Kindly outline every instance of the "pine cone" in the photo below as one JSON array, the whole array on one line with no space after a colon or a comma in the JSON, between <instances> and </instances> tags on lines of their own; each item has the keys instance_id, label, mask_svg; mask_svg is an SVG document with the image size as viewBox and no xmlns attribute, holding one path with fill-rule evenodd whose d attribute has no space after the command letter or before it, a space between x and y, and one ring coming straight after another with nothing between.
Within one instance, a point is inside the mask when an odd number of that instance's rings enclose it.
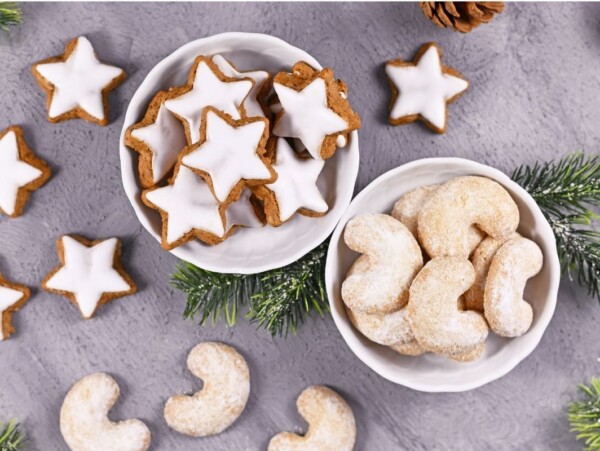
<instances>
[{"instance_id":1,"label":"pine cone","mask_svg":"<svg viewBox=\"0 0 600 451\"><path fill-rule=\"evenodd\" d=\"M420 2L420 5L426 17L438 26L442 28L449 27L462 33L468 33L481 24L490 22L496 14L501 13L504 9L504 2Z\"/></svg>"}]
</instances>

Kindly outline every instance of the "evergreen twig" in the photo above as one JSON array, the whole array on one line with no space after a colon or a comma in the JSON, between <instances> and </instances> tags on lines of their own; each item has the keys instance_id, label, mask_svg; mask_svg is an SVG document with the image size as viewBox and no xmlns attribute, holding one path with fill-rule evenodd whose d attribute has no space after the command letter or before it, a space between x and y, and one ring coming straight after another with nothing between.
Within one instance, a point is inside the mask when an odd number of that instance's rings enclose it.
<instances>
[{"instance_id":1,"label":"evergreen twig","mask_svg":"<svg viewBox=\"0 0 600 451\"><path fill-rule=\"evenodd\" d=\"M20 424L11 419L9 422L4 424L0 423L0 451L19 451L24 449L26 442L26 437L21 428Z\"/></svg>"},{"instance_id":2,"label":"evergreen twig","mask_svg":"<svg viewBox=\"0 0 600 451\"><path fill-rule=\"evenodd\" d=\"M11 26L19 24L22 22L22 13L20 8L18 4L13 2L0 2L0 30L7 31Z\"/></svg>"},{"instance_id":3,"label":"evergreen twig","mask_svg":"<svg viewBox=\"0 0 600 451\"><path fill-rule=\"evenodd\" d=\"M579 389L585 394L585 400L574 402L569 406L568 413L568 419L571 427L571 431L576 433L576 440L584 440L587 451L600 450L600 378L592 378L589 387L583 384L579 385Z\"/></svg>"}]
</instances>

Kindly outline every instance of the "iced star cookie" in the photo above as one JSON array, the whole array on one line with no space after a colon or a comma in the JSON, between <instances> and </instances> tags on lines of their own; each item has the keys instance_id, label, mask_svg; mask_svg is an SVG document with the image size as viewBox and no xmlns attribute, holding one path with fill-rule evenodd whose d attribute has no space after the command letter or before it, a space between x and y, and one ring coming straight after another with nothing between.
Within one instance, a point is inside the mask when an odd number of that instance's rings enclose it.
<instances>
[{"instance_id":1,"label":"iced star cookie","mask_svg":"<svg viewBox=\"0 0 600 451\"><path fill-rule=\"evenodd\" d=\"M469 83L460 73L441 64L442 50L434 43L427 43L420 48L413 62L408 62L398 59L387 62L385 68L392 94L389 109L389 122L393 125L399 125L421 120L431 129L438 133L444 133L446 129L447 115L447 105L457 99L468 87Z\"/></svg>"},{"instance_id":2,"label":"iced star cookie","mask_svg":"<svg viewBox=\"0 0 600 451\"><path fill-rule=\"evenodd\" d=\"M328 210L328 206L317 186L317 180L324 166L324 160L306 159L300 158L284 138L270 140L269 145L275 148L273 159L273 168L278 174L277 179L274 183L257 186L254 191L259 198L264 202L267 221L270 225L278 226L287 221L297 212L306 216L316 217L324 215Z\"/></svg>"},{"instance_id":3,"label":"iced star cookie","mask_svg":"<svg viewBox=\"0 0 600 451\"><path fill-rule=\"evenodd\" d=\"M311 75L306 63L300 62L295 65L292 73L280 72L274 78L273 86L283 109L276 115L273 131L274 136L300 139L306 148L315 159L326 159L332 157L337 147L338 136L344 135L361 127L360 117L353 111L347 99L347 94L343 91L345 85L334 79L334 73L332 69L327 68Z\"/></svg>"},{"instance_id":4,"label":"iced star cookie","mask_svg":"<svg viewBox=\"0 0 600 451\"><path fill-rule=\"evenodd\" d=\"M238 79L249 78L253 80L254 84L250 92L242 104L247 117L252 117L259 116L266 117L263 106L267 95L271 88L272 76L266 71L261 70L249 71L239 71L235 65L220 55L213 55L212 60L225 76Z\"/></svg>"},{"instance_id":5,"label":"iced star cookie","mask_svg":"<svg viewBox=\"0 0 600 451\"><path fill-rule=\"evenodd\" d=\"M263 227L266 220L264 216L264 208L255 197L250 189L245 189L238 200L228 205L225 212L225 223L226 233L238 227L253 228L258 228Z\"/></svg>"},{"instance_id":6,"label":"iced star cookie","mask_svg":"<svg viewBox=\"0 0 600 451\"><path fill-rule=\"evenodd\" d=\"M162 218L162 225L161 244L164 249L170 250L195 238L212 245L217 244L223 240L225 235L225 216L224 209L214 196L205 180L187 167L177 164L174 174L167 186L149 189L143 192L142 197L143 202L150 207L159 211Z\"/></svg>"},{"instance_id":7,"label":"iced star cookie","mask_svg":"<svg viewBox=\"0 0 600 451\"><path fill-rule=\"evenodd\" d=\"M7 339L16 331L11 321L13 313L19 310L28 300L30 296L30 290L26 287L9 282L0 275L0 341Z\"/></svg>"},{"instance_id":8,"label":"iced star cookie","mask_svg":"<svg viewBox=\"0 0 600 451\"><path fill-rule=\"evenodd\" d=\"M129 128L125 135L125 144L140 154L138 167L141 185L145 188L152 187L162 180L175 165L180 151L188 144L182 122L168 110L164 104L165 101L172 97L172 93L161 91L153 98L143 119Z\"/></svg>"},{"instance_id":9,"label":"iced star cookie","mask_svg":"<svg viewBox=\"0 0 600 451\"><path fill-rule=\"evenodd\" d=\"M104 126L108 124L108 93L117 87L126 77L126 72L117 67L104 64L99 61L89 40L82 36L69 41L63 55L49 58L34 64L32 68L33 75L40 86L47 94L48 120L54 123L69 119L80 118Z\"/></svg>"},{"instance_id":10,"label":"iced star cookie","mask_svg":"<svg viewBox=\"0 0 600 451\"><path fill-rule=\"evenodd\" d=\"M42 281L42 287L49 292L65 296L78 307L84 319L88 319L93 316L98 307L114 299L135 293L137 289L136 285L123 268L120 261L121 249L121 242L116 238L110 238L103 240L89 241L81 237L64 235L57 240L57 250L61 265L52 270Z\"/></svg>"},{"instance_id":11,"label":"iced star cookie","mask_svg":"<svg viewBox=\"0 0 600 451\"><path fill-rule=\"evenodd\" d=\"M236 120L241 119L244 113L243 103L252 90L255 83L253 79L249 77L239 79L226 76L209 57L199 56L194 62L189 75L188 84L174 89L169 90L173 97L165 102L166 108L174 114L182 121L185 128L188 144L193 144L199 141L203 112L206 107L211 106L227 114Z\"/></svg>"},{"instance_id":12,"label":"iced star cookie","mask_svg":"<svg viewBox=\"0 0 600 451\"><path fill-rule=\"evenodd\" d=\"M246 186L253 186L276 181L277 175L265 155L265 147L269 132L267 119L259 117L236 120L214 108L208 106L203 113L200 141L184 150L180 157L181 163L205 178L217 200L221 203L229 203L236 200Z\"/></svg>"},{"instance_id":13,"label":"iced star cookie","mask_svg":"<svg viewBox=\"0 0 600 451\"><path fill-rule=\"evenodd\" d=\"M31 192L38 189L47 181L51 174L49 166L42 160L35 156L24 140L22 129L17 126L11 126L0 133L0 212L12 217L19 216L22 212Z\"/></svg>"}]
</instances>

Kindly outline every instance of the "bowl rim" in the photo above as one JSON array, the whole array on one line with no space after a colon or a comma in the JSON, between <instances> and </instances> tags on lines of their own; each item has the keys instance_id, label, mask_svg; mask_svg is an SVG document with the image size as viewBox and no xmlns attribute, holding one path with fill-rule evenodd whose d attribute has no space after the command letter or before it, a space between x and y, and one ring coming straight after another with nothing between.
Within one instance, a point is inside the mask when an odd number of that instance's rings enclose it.
<instances>
[{"instance_id":1,"label":"bowl rim","mask_svg":"<svg viewBox=\"0 0 600 451\"><path fill-rule=\"evenodd\" d=\"M556 244L551 227L536 202L526 190L498 169L472 160L455 157L434 157L419 159L399 166L381 175L371 182L355 197L338 224L332 235L326 259L325 274L325 284L331 313L337 328L346 343L357 357L372 370L389 381L423 392L460 392L475 389L502 377L511 371L530 354L538 345L553 316L556 305L561 272ZM380 185L397 176L417 167L429 165L443 165L449 163L463 165L466 171L473 170L476 176L483 172L493 174L492 178L512 190L540 222L540 239L547 245L548 237L552 238L549 248L551 255L545 255L545 264L549 265L550 278L547 301L536 326L527 332L528 338L508 362L493 368L476 379L451 384L443 382L435 385L412 380L407 381L403 376L397 374L392 370L374 365L370 358L370 351L357 350L354 346L354 331L347 318L337 313L334 303L333 280L338 267L337 247L346 224L355 214L350 213L354 206L361 203L368 193Z\"/></svg>"},{"instance_id":2,"label":"bowl rim","mask_svg":"<svg viewBox=\"0 0 600 451\"><path fill-rule=\"evenodd\" d=\"M134 174L136 163L133 153L123 142L128 127L138 119L133 110L132 105L139 105L148 94L149 88L169 67L173 62L198 46L217 45L225 40L237 39L242 42L252 40L266 46L278 46L294 53L301 53L304 60L319 69L323 68L314 57L304 50L291 44L280 38L268 34L247 32L224 32L193 40L180 46L158 62L146 75L135 91L128 103L119 139L119 154L122 184L127 198L138 220L145 230L160 243L160 234L155 233L152 224L138 199L141 188ZM346 151L351 161L350 171L344 172L344 190L336 190L336 203L339 203L337 217L324 227L320 227L312 234L316 237L308 245L298 247L295 251L269 263L247 265L228 263L226 268L212 262L200 262L201 259L190 259L186 252L179 247L167 251L183 261L188 261L210 271L224 273L255 274L286 266L296 261L313 250L329 237L346 211L352 200L360 165L360 154L358 133L354 130L351 134L350 147ZM343 185L338 182L337 189Z\"/></svg>"}]
</instances>

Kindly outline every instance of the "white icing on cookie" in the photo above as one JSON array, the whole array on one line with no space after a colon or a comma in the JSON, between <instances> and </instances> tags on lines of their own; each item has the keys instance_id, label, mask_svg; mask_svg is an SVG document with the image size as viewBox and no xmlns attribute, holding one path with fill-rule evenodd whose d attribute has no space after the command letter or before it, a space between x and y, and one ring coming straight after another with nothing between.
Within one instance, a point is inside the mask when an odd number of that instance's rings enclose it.
<instances>
[{"instance_id":1,"label":"white icing on cookie","mask_svg":"<svg viewBox=\"0 0 600 451\"><path fill-rule=\"evenodd\" d=\"M213 55L212 60L226 76L234 78L241 78L248 77L254 80L254 84L250 92L244 102L244 107L247 117L252 117L259 116L266 117L259 102L258 101L258 96L262 88L264 83L269 77L269 73L261 70L244 72L240 72L228 61L220 55Z\"/></svg>"},{"instance_id":2,"label":"white icing on cookie","mask_svg":"<svg viewBox=\"0 0 600 451\"><path fill-rule=\"evenodd\" d=\"M116 78L123 74L123 70L117 67L101 63L97 58L93 48L88 39L82 36L78 38L76 46L65 62L48 63L36 65L35 69L40 75L54 86L51 102L48 115L53 118L79 107L92 116L100 120L105 120L102 90Z\"/></svg>"},{"instance_id":3,"label":"white icing on cookie","mask_svg":"<svg viewBox=\"0 0 600 451\"><path fill-rule=\"evenodd\" d=\"M165 102L165 106L189 125L191 143L198 142L200 135L202 113L205 107L212 106L228 114L236 120L241 118L239 108L252 90L253 84L250 80L241 80L233 82L222 82L205 61L201 61L197 68L192 88L189 92Z\"/></svg>"},{"instance_id":4,"label":"white icing on cookie","mask_svg":"<svg viewBox=\"0 0 600 451\"><path fill-rule=\"evenodd\" d=\"M203 178L184 166L180 166L173 184L146 192L146 199L168 215L167 228L167 243L172 244L180 239L187 233L195 229L211 233L219 237L223 236L225 231L222 219L219 212L219 204L212 194L208 185Z\"/></svg>"},{"instance_id":5,"label":"white icing on cookie","mask_svg":"<svg viewBox=\"0 0 600 451\"><path fill-rule=\"evenodd\" d=\"M348 141L347 137L344 135L338 135L338 136L336 139L336 143L337 147L344 147L347 145Z\"/></svg>"},{"instance_id":6,"label":"white icing on cookie","mask_svg":"<svg viewBox=\"0 0 600 451\"><path fill-rule=\"evenodd\" d=\"M250 228L258 228L264 225L258 218L250 201L251 192L249 189L245 189L242 193L238 201L232 203L227 207L226 214L226 227L228 232L234 225Z\"/></svg>"},{"instance_id":7,"label":"white icing on cookie","mask_svg":"<svg viewBox=\"0 0 600 451\"><path fill-rule=\"evenodd\" d=\"M386 64L386 73L398 90L398 97L390 112L390 118L396 120L403 117L419 114L438 129L444 129L446 121L446 102L468 88L468 82L458 77L443 73L438 50L435 46L431 46L421 57L415 66L396 66L392 64Z\"/></svg>"},{"instance_id":8,"label":"white icing on cookie","mask_svg":"<svg viewBox=\"0 0 600 451\"><path fill-rule=\"evenodd\" d=\"M277 139L276 162L273 166L278 175L277 180L273 183L265 186L275 194L279 212L280 221L284 222L290 218L298 209L303 208L319 213L325 213L328 209L328 205L325 201L316 184L318 178L324 166L325 161L311 159L303 160L298 157L284 138Z\"/></svg>"},{"instance_id":9,"label":"white icing on cookie","mask_svg":"<svg viewBox=\"0 0 600 451\"><path fill-rule=\"evenodd\" d=\"M25 296L23 292L7 287L0 285L0 341L4 340L4 333L2 325L2 316L4 311L16 304Z\"/></svg>"},{"instance_id":10,"label":"white icing on cookie","mask_svg":"<svg viewBox=\"0 0 600 451\"><path fill-rule=\"evenodd\" d=\"M13 131L9 131L0 140L0 208L9 215L14 215L19 189L34 181L42 175L42 171L20 160L18 144L16 135Z\"/></svg>"},{"instance_id":11,"label":"white icing on cookie","mask_svg":"<svg viewBox=\"0 0 600 451\"><path fill-rule=\"evenodd\" d=\"M187 143L185 132L181 123L163 104L159 109L155 122L146 126L135 129L131 131L131 135L135 138L145 143L152 153L152 171L154 183L158 183L174 165L176 163L179 152Z\"/></svg>"},{"instance_id":12,"label":"white icing on cookie","mask_svg":"<svg viewBox=\"0 0 600 451\"><path fill-rule=\"evenodd\" d=\"M231 125L213 111L209 111L206 117L206 140L197 148L182 158L182 163L188 167L206 172L210 177L215 195L220 202L225 202L231 192L240 180L270 180L272 176L268 168L258 155L257 150L266 127L265 120L258 121L235 127Z\"/></svg>"},{"instance_id":13,"label":"white icing on cookie","mask_svg":"<svg viewBox=\"0 0 600 451\"><path fill-rule=\"evenodd\" d=\"M318 160L322 159L320 152L325 138L329 135L346 130L349 125L342 117L329 108L327 101L326 83L322 78L318 77L300 92L278 83L274 83L274 87L283 108L283 113L275 124L273 134L280 137L299 138L313 157Z\"/></svg>"},{"instance_id":14,"label":"white icing on cookie","mask_svg":"<svg viewBox=\"0 0 600 451\"><path fill-rule=\"evenodd\" d=\"M98 303L105 293L113 293L126 292L132 289L130 285L113 266L118 243L117 238L110 238L90 247L86 246L70 236L63 236L61 239L64 252L64 264L45 284L47 288L72 293L74 296L84 318L90 318L96 309Z\"/></svg>"}]
</instances>

